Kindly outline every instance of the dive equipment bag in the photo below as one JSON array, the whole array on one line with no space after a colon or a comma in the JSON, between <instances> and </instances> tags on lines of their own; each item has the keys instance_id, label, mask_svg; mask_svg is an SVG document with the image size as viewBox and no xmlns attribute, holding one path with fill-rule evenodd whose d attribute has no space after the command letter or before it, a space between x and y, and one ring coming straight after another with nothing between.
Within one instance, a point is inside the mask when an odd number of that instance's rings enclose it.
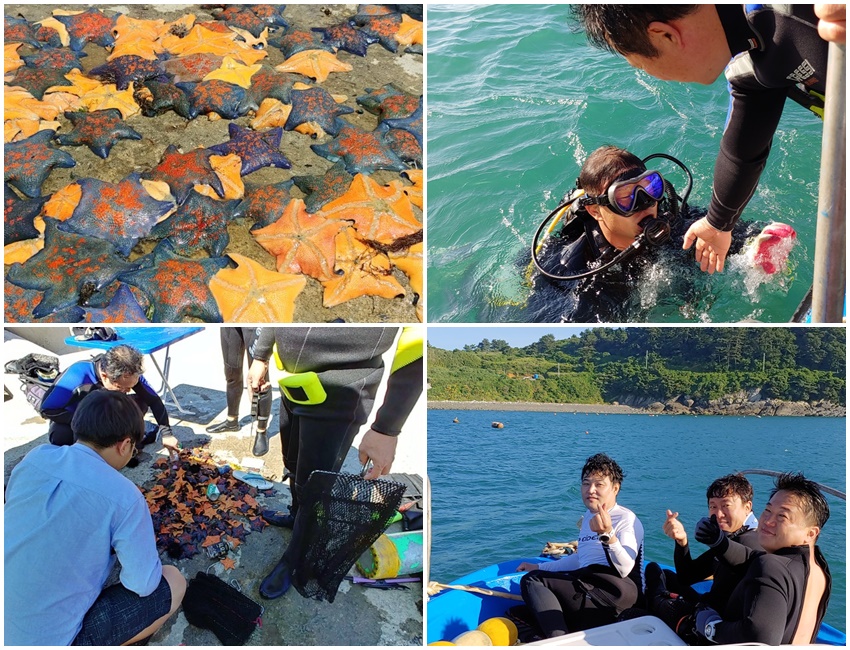
<instances>
[{"instance_id":1,"label":"dive equipment bag","mask_svg":"<svg viewBox=\"0 0 850 650\"><path fill-rule=\"evenodd\" d=\"M40 412L43 401L59 374L59 358L49 355L31 353L20 359L7 362L4 368L7 374L17 374L21 384L21 390L24 394L27 401L36 411Z\"/></svg>"},{"instance_id":2,"label":"dive equipment bag","mask_svg":"<svg viewBox=\"0 0 850 650\"><path fill-rule=\"evenodd\" d=\"M187 621L197 627L211 630L223 645L245 645L256 627L261 621L262 607L239 591L215 576L199 571L194 579L189 581L182 605Z\"/></svg>"}]
</instances>

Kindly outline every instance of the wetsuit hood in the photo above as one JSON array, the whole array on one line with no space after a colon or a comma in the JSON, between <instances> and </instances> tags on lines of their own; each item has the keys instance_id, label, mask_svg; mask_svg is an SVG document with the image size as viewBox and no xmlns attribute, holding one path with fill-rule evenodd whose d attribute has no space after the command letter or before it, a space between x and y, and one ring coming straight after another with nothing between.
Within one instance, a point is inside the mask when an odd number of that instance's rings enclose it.
<instances>
[{"instance_id":1,"label":"wetsuit hood","mask_svg":"<svg viewBox=\"0 0 850 650\"><path fill-rule=\"evenodd\" d=\"M757 33L752 30L740 5L734 4L730 5L715 5L730 50L733 57L741 53L754 49L762 49L763 45L760 41Z\"/></svg>"}]
</instances>

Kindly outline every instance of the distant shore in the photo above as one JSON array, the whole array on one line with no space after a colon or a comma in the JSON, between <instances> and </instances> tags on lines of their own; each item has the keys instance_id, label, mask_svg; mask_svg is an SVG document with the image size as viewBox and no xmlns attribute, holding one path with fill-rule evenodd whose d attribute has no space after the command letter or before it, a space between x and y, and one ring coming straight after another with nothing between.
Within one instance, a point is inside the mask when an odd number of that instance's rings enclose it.
<instances>
[{"instance_id":1,"label":"distant shore","mask_svg":"<svg viewBox=\"0 0 850 650\"><path fill-rule=\"evenodd\" d=\"M458 401L428 401L428 409L439 410L462 410L495 411L551 412L564 413L568 412L583 413L612 413L629 414L646 413L646 410L617 404L577 404L514 402Z\"/></svg>"}]
</instances>

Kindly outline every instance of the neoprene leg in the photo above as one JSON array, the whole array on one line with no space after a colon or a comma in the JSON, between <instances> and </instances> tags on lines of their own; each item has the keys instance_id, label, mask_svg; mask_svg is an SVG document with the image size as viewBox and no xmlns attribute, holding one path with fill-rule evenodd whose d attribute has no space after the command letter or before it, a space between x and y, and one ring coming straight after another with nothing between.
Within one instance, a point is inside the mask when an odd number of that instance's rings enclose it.
<instances>
[{"instance_id":1,"label":"neoprene leg","mask_svg":"<svg viewBox=\"0 0 850 650\"><path fill-rule=\"evenodd\" d=\"M243 362L245 351L245 344L243 340L242 328L222 327L220 331L221 344L226 382L227 416L231 419L238 418L239 406L243 390Z\"/></svg>"},{"instance_id":2,"label":"neoprene leg","mask_svg":"<svg viewBox=\"0 0 850 650\"><path fill-rule=\"evenodd\" d=\"M522 577L520 585L523 599L533 611L539 626L545 638L550 638L567 634L568 632L563 610L560 601L553 591L545 584L544 579L547 572L533 571Z\"/></svg>"}]
</instances>

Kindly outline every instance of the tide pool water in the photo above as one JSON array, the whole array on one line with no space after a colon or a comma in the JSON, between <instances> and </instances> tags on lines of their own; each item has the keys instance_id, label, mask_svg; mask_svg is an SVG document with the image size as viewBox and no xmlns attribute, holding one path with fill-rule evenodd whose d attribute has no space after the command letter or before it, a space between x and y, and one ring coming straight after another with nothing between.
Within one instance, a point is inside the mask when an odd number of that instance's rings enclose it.
<instances>
[{"instance_id":1,"label":"tide pool water","mask_svg":"<svg viewBox=\"0 0 850 650\"><path fill-rule=\"evenodd\" d=\"M428 6L428 317L431 322L528 322L541 319L539 311L530 312L526 305L530 290L524 281L534 231L542 220L574 186L581 164L588 154L605 143L624 147L643 157L658 151L682 159L695 175L691 206L708 206L714 165L729 103L724 77L710 86L659 81L629 66L622 58L588 46L584 34L571 31L568 5L520 5ZM766 322L787 322L812 282L822 124L813 114L789 101L775 136L771 154L757 191L742 217L749 221L781 221L790 224L799 234L787 271L768 279L740 258L731 257L723 275L694 274L692 294L683 299L677 281L681 269L665 267L646 279L639 294L645 322L732 322L750 319ZM685 177L667 162L657 164L681 192Z\"/></svg>"},{"instance_id":2,"label":"tide pool water","mask_svg":"<svg viewBox=\"0 0 850 650\"><path fill-rule=\"evenodd\" d=\"M707 513L705 490L714 479L734 471L757 469L803 472L808 478L846 492L846 419L840 418L614 415L433 410L428 412L428 473L432 490L430 579L445 583L488 565L509 559L536 556L547 541L563 542L577 539L577 522L585 510L580 497L580 472L586 458L603 451L619 462L626 475L617 501L637 514L645 528L645 554L647 559L673 565L673 542L661 531L667 508L678 511L692 541L695 522ZM834 585L825 621L842 630L846 630L846 502L834 497L826 496L832 513L818 541L830 566ZM748 475L754 489L754 512L761 514L774 480L768 476ZM505 423L505 429L492 429L494 419ZM695 549L704 547L693 540Z\"/></svg>"}]
</instances>

